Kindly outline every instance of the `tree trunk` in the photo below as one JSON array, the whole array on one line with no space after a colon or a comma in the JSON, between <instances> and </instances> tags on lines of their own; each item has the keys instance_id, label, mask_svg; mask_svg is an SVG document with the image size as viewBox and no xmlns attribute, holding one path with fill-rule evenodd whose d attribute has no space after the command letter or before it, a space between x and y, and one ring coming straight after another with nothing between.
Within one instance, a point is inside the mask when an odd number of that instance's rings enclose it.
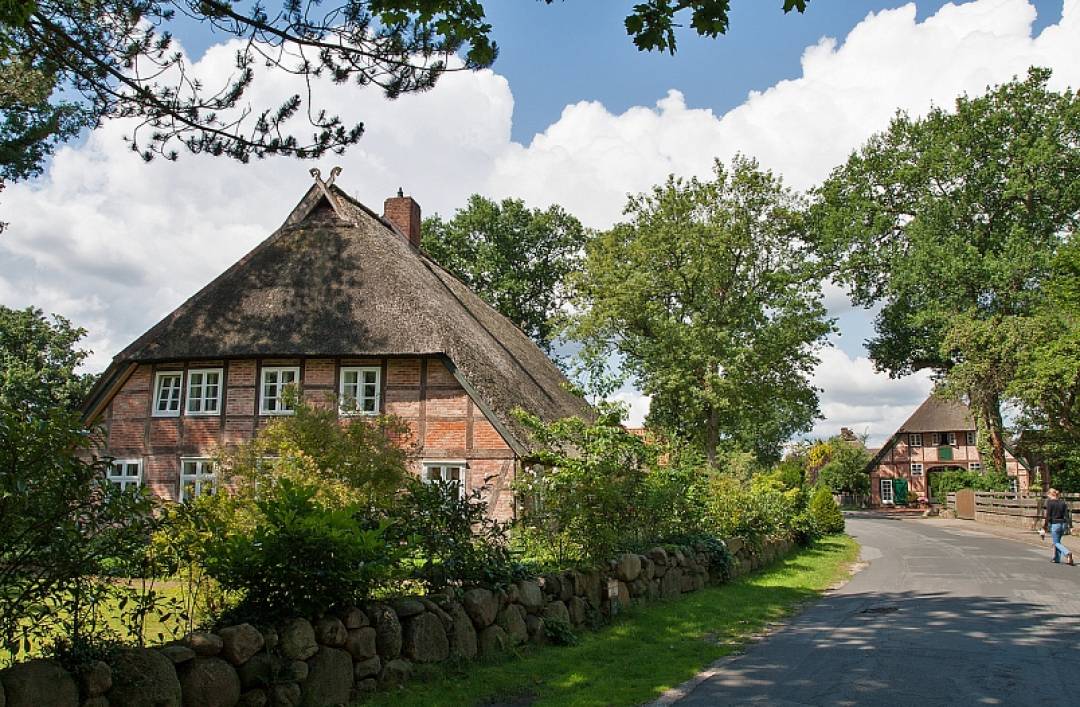
<instances>
[{"instance_id":1,"label":"tree trunk","mask_svg":"<svg viewBox=\"0 0 1080 707\"><path fill-rule=\"evenodd\" d=\"M995 395L977 399L969 395L971 399L979 420L979 426L986 431L989 438L992 465L997 472L1006 473L1006 463L1003 424L1000 408L1000 398Z\"/></svg>"},{"instance_id":2,"label":"tree trunk","mask_svg":"<svg viewBox=\"0 0 1080 707\"><path fill-rule=\"evenodd\" d=\"M997 472L1006 473L1006 462L1003 425L999 398L995 395L987 411L987 415L989 419L989 432L993 462Z\"/></svg>"},{"instance_id":3,"label":"tree trunk","mask_svg":"<svg viewBox=\"0 0 1080 707\"><path fill-rule=\"evenodd\" d=\"M717 465L717 451L719 435L719 418L718 413L715 407L710 406L708 412L708 417L706 423L705 446L705 450L708 466L715 469Z\"/></svg>"}]
</instances>

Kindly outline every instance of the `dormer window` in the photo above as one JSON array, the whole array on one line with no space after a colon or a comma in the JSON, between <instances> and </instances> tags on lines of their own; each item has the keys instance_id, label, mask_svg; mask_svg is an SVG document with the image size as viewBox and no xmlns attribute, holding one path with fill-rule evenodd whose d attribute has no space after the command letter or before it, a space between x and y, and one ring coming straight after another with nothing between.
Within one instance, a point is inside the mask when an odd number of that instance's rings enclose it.
<instances>
[{"instance_id":1,"label":"dormer window","mask_svg":"<svg viewBox=\"0 0 1080 707\"><path fill-rule=\"evenodd\" d=\"M178 417L180 413L180 406L183 375L183 371L161 371L156 374L155 383L155 391L153 417Z\"/></svg>"},{"instance_id":2,"label":"dormer window","mask_svg":"<svg viewBox=\"0 0 1080 707\"><path fill-rule=\"evenodd\" d=\"M285 390L288 386L297 384L299 380L299 367L263 367L261 374L260 397L260 414L267 415L288 415L293 413L293 407L285 398Z\"/></svg>"},{"instance_id":3,"label":"dormer window","mask_svg":"<svg viewBox=\"0 0 1080 707\"><path fill-rule=\"evenodd\" d=\"M380 387L381 369L377 367L342 367L341 372L339 396L340 400L340 409L343 414L352 414L375 415L379 413L380 405Z\"/></svg>"}]
</instances>

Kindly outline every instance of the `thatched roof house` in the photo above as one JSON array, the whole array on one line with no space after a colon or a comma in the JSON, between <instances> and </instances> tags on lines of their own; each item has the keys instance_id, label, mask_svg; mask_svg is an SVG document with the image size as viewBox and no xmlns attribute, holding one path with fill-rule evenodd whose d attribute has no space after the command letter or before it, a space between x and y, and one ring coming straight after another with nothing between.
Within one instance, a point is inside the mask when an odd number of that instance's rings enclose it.
<instances>
[{"instance_id":1,"label":"thatched roof house","mask_svg":"<svg viewBox=\"0 0 1080 707\"><path fill-rule=\"evenodd\" d=\"M947 471L986 471L990 465L984 460L978 447L976 426L970 410L966 404L931 393L874 455L867 468L871 481L871 497L874 505L888 505L894 503L894 492L897 480L905 480L911 499L928 498L933 495L933 473ZM1031 480L1028 468L1010 453L1007 453L1006 472L1013 481L1015 490L1026 491Z\"/></svg>"},{"instance_id":2,"label":"thatched roof house","mask_svg":"<svg viewBox=\"0 0 1080 707\"><path fill-rule=\"evenodd\" d=\"M183 455L206 455L208 447L247 437L236 430L257 429L258 418L288 411L274 409L275 384L294 380L305 392L355 392L360 370L371 400L361 412L398 413L413 425L419 446L418 466L446 456L461 469L438 473L456 475L479 465L489 475L491 460L500 458L514 467L530 455L531 441L512 413L518 406L548 421L589 412L585 402L568 391L563 374L526 335L420 250L420 207L408 196L386 199L384 215L378 215L333 185L317 181L275 233L117 355L89 396L84 409L88 421L103 421L110 432L107 453L140 461L140 477L166 494L172 479L148 473L162 455L172 456L182 478ZM204 379L220 399L205 404Z\"/></svg>"}]
</instances>

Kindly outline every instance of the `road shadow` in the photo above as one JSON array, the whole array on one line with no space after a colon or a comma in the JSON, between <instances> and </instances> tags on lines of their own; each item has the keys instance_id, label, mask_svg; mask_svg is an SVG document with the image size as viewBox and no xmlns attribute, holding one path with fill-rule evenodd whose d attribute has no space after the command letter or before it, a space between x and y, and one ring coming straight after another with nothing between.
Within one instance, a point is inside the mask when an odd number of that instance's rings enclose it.
<instances>
[{"instance_id":1,"label":"road shadow","mask_svg":"<svg viewBox=\"0 0 1080 707\"><path fill-rule=\"evenodd\" d=\"M837 594L828 597L767 641L717 666L714 675L694 689L682 704L741 704L758 702L776 704L1065 704L1061 684L1075 684L1080 671L1080 616L1049 610L1045 605L996 597L966 597L937 593L900 592Z\"/></svg>"}]
</instances>

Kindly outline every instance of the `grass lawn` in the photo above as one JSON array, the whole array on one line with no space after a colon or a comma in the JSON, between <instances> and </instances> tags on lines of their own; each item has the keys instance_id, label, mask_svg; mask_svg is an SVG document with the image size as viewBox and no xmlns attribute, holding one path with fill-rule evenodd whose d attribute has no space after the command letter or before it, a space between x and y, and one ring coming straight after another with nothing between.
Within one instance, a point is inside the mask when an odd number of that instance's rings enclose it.
<instances>
[{"instance_id":1,"label":"grass lawn","mask_svg":"<svg viewBox=\"0 0 1080 707\"><path fill-rule=\"evenodd\" d=\"M481 665L418 668L408 688L374 696L364 705L471 705L482 704L553 705L633 705L648 701L687 680L715 660L738 649L745 639L768 624L789 614L843 577L859 552L856 542L847 536L832 536L766 569L724 585L689 594L676 601L636 608L600 632L582 632L579 646L528 648L502 661Z\"/></svg>"},{"instance_id":2,"label":"grass lawn","mask_svg":"<svg viewBox=\"0 0 1080 707\"><path fill-rule=\"evenodd\" d=\"M147 618L144 630L144 639L147 645L155 645L183 635L187 624L178 616L174 614L163 622L156 613L151 613ZM121 611L114 598L109 604L102 617L106 625L118 638L131 643L137 643L137 637L132 634L124 624ZM180 601L184 595L180 582L172 581L159 581L154 585L158 593L173 600ZM11 655L0 647L0 666L11 662ZM31 652L35 655L41 651L42 645L36 642L31 647ZM26 660L29 656L19 655L17 661Z\"/></svg>"}]
</instances>

